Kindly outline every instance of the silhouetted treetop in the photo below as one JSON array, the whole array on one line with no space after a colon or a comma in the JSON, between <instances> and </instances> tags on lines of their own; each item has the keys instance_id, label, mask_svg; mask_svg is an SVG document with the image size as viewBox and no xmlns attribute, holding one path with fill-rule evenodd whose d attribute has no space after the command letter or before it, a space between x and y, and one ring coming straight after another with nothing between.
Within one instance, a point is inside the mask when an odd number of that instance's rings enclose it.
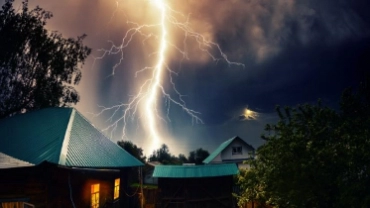
<instances>
[{"instance_id":1,"label":"silhouetted treetop","mask_svg":"<svg viewBox=\"0 0 370 208\"><path fill-rule=\"evenodd\" d=\"M75 104L79 101L79 95L73 86L78 84L82 77L80 68L91 51L88 47L84 46L82 42L86 35L82 35L76 39L70 38L63 38L61 34L55 31L49 32L45 28L48 19L52 18L52 13L44 10L38 6L31 10L28 7L28 1L23 1L21 11L16 11L13 7L14 0L6 0L0 11L0 118L7 117L20 112L52 106L68 106Z\"/></svg>"}]
</instances>

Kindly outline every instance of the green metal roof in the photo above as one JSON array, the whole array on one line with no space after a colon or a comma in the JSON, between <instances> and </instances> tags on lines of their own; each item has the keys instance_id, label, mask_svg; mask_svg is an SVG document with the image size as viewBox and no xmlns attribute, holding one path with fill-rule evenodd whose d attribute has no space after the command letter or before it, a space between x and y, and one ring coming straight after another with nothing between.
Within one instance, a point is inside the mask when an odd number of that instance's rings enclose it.
<instances>
[{"instance_id":1,"label":"green metal roof","mask_svg":"<svg viewBox=\"0 0 370 208\"><path fill-rule=\"evenodd\" d=\"M28 163L28 162L17 159L5 154L0 152L0 169L3 169L17 167L21 167L34 166L34 164Z\"/></svg>"},{"instance_id":2,"label":"green metal roof","mask_svg":"<svg viewBox=\"0 0 370 208\"><path fill-rule=\"evenodd\" d=\"M79 112L72 108L64 108L54 107L39 110L23 114L16 115L12 117L0 120L0 151L12 157L37 165L44 161L65 166L76 167L105 168L115 168L135 166L142 166L143 164L137 159L106 137L82 116Z\"/></svg>"},{"instance_id":3,"label":"green metal roof","mask_svg":"<svg viewBox=\"0 0 370 208\"><path fill-rule=\"evenodd\" d=\"M208 164L210 162L224 150L236 137L232 137L234 138L231 138L224 142L214 151L205 159L204 158L203 163Z\"/></svg>"},{"instance_id":4,"label":"green metal roof","mask_svg":"<svg viewBox=\"0 0 370 208\"><path fill-rule=\"evenodd\" d=\"M252 148L253 150L254 148L239 137L238 136L234 136L236 137L231 138L224 142L214 151L205 159L204 158L203 163L207 164L209 163L216 157L226 148L230 145L233 141L238 139L242 141Z\"/></svg>"},{"instance_id":5,"label":"green metal roof","mask_svg":"<svg viewBox=\"0 0 370 208\"><path fill-rule=\"evenodd\" d=\"M224 164L202 165L183 165L185 166L177 165L160 165L156 166L153 173L153 177L164 178L192 178L213 177L235 175L238 173L238 169L235 163L229 163L228 164Z\"/></svg>"}]
</instances>

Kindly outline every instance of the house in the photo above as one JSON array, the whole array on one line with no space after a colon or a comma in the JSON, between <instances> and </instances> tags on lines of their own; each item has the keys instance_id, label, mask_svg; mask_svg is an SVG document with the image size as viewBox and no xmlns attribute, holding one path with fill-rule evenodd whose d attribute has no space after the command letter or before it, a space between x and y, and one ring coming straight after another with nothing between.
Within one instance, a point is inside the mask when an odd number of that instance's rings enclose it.
<instances>
[{"instance_id":1,"label":"house","mask_svg":"<svg viewBox=\"0 0 370 208\"><path fill-rule=\"evenodd\" d=\"M52 107L17 115L0 120L0 207L54 207L122 207L129 203L125 193L129 188L127 181L129 171L134 167L144 166L141 162L116 144L108 139L76 110L72 108L66 108Z\"/></svg>"},{"instance_id":2,"label":"house","mask_svg":"<svg viewBox=\"0 0 370 208\"><path fill-rule=\"evenodd\" d=\"M194 165L187 166L175 165L161 165L155 166L153 177L158 177L158 186L157 207L215 207L213 208L222 207L231 207L235 206L232 194L233 190L233 175L238 174L238 167L234 164L230 163L228 164Z\"/></svg>"},{"instance_id":3,"label":"house","mask_svg":"<svg viewBox=\"0 0 370 208\"><path fill-rule=\"evenodd\" d=\"M231 138L224 142L204 160L203 159L203 163L207 164L228 163L233 163L237 164L238 168L245 168L248 166L242 163L245 162L243 161L253 158L255 153L255 149L249 144L239 137L235 136L235 137Z\"/></svg>"}]
</instances>

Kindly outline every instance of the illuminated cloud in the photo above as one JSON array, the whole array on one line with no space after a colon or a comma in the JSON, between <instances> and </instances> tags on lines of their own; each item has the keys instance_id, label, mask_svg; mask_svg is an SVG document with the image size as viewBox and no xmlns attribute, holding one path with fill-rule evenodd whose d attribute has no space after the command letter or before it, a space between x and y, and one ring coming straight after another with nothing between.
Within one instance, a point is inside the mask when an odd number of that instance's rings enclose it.
<instances>
[{"instance_id":1,"label":"illuminated cloud","mask_svg":"<svg viewBox=\"0 0 370 208\"><path fill-rule=\"evenodd\" d=\"M177 138L183 142L189 138L189 148L196 146L202 140L209 142L216 137L227 138L240 134L247 124L264 125L261 118L267 110L270 114L276 104L290 104L315 100L331 94L350 79L347 68L357 66L357 52L363 50L355 44L367 46L363 42L357 43L370 35L370 20L367 9L369 3L364 0L353 1L347 0L340 1L332 0L309 0L305 1L291 0L181 0L169 2L173 8L183 12L184 17L177 16L183 21L189 17L189 23L193 29L199 32L206 38L219 43L229 58L246 64L245 69L231 69L225 64L212 62L211 58L199 50L196 41L187 38L186 47L188 59L179 54L172 48L169 54L177 54L168 61L177 74L173 78L189 108L196 109L205 123L203 126L191 126L191 121L181 110L171 109L170 122L161 127L166 136L165 140L174 142ZM136 71L152 61L157 42L149 40L144 43L140 40L135 39L132 45L124 51L124 59L114 76L110 76L114 65L117 61L117 57L109 57L93 64L93 56L99 56L97 49L110 47L108 40L119 43L123 35L131 25L127 24L127 20L140 22L156 19L156 14L151 10L149 1L127 0L66 0L62 1L36 0L30 1L30 5L38 5L53 12L54 16L46 26L52 30L57 30L67 37L75 37L84 33L88 35L85 43L94 49L83 69L83 77L78 89L81 95L81 102L77 105L78 109L101 129L110 123L108 114L101 117L94 117L85 112L98 112L98 105L111 106L125 102L131 98L142 80L134 75ZM239 110L248 104L253 109L262 109L257 120L237 121L238 115L243 120L252 117ZM144 136L135 123L130 127L131 138L146 149ZM185 36L178 31L176 36L170 41L182 46ZM339 53L345 49L355 54L348 59L347 52ZM227 123L223 128L219 126L233 118L237 123ZM248 128L248 133L242 133L246 138L255 128ZM112 139L121 139L119 131ZM253 132L254 136L262 132ZM230 115L230 111L238 112Z\"/></svg>"},{"instance_id":2,"label":"illuminated cloud","mask_svg":"<svg viewBox=\"0 0 370 208\"><path fill-rule=\"evenodd\" d=\"M240 115L239 114L239 118L238 116L239 120L243 121L246 120L254 120L258 119L259 115L259 113L248 108L246 108L242 111L244 112Z\"/></svg>"}]
</instances>

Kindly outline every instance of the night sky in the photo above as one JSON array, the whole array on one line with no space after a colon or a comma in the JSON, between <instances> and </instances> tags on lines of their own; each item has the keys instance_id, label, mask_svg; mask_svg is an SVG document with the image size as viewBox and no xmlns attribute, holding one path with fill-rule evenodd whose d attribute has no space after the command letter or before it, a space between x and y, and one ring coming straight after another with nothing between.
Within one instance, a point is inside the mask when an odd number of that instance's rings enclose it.
<instances>
[{"instance_id":1,"label":"night sky","mask_svg":"<svg viewBox=\"0 0 370 208\"><path fill-rule=\"evenodd\" d=\"M172 43L187 50L190 59L185 59L173 49L165 62L175 72L172 77L177 89L182 95L187 107L198 112L204 124L197 124L181 109L171 103L168 116L164 115L163 129L167 136L162 141L168 145L172 154L185 154L200 147L211 152L223 141L237 135L256 148L264 143L260 138L265 124L277 122L275 106L294 106L305 103L315 104L319 98L324 104L337 109L341 93L348 86L356 87L360 81L368 72L370 64L370 2L365 0L191 0L169 0L172 8L184 14L184 18L178 17L183 22L188 16L190 24L193 29L218 44L231 61L242 63L246 67L230 66L224 61L215 62L198 48L194 39L188 37L186 48L183 44L184 33L173 29ZM124 49L122 62L112 75L113 66L119 62L119 56L111 55L94 62L94 58L101 55L98 49L111 47L110 40L118 44L131 25L126 21L133 21L141 24L154 21L157 15L148 1L130 0L69 0L61 1L39 0L30 0L31 7L38 5L54 13L54 17L48 22L47 29L60 31L64 37L76 37L85 33L89 35L83 43L92 48L92 52L82 69L83 74L82 81L77 88L82 99L76 108L99 129L104 129L112 123L109 119L111 111L98 116L93 115L100 111L99 105L108 107L123 103L127 103L142 82L144 74L135 78L136 71L153 63L156 41L151 39L143 43L143 37L135 36L130 45ZM152 150L140 124L140 118L127 125L127 139L143 148L148 157ZM241 116L246 108L260 113L256 120L246 120ZM122 140L120 126L110 139L115 141ZM163 112L167 112L168 103L161 99ZM173 95L171 85L167 83L164 87ZM116 115L113 120L118 119Z\"/></svg>"}]
</instances>

